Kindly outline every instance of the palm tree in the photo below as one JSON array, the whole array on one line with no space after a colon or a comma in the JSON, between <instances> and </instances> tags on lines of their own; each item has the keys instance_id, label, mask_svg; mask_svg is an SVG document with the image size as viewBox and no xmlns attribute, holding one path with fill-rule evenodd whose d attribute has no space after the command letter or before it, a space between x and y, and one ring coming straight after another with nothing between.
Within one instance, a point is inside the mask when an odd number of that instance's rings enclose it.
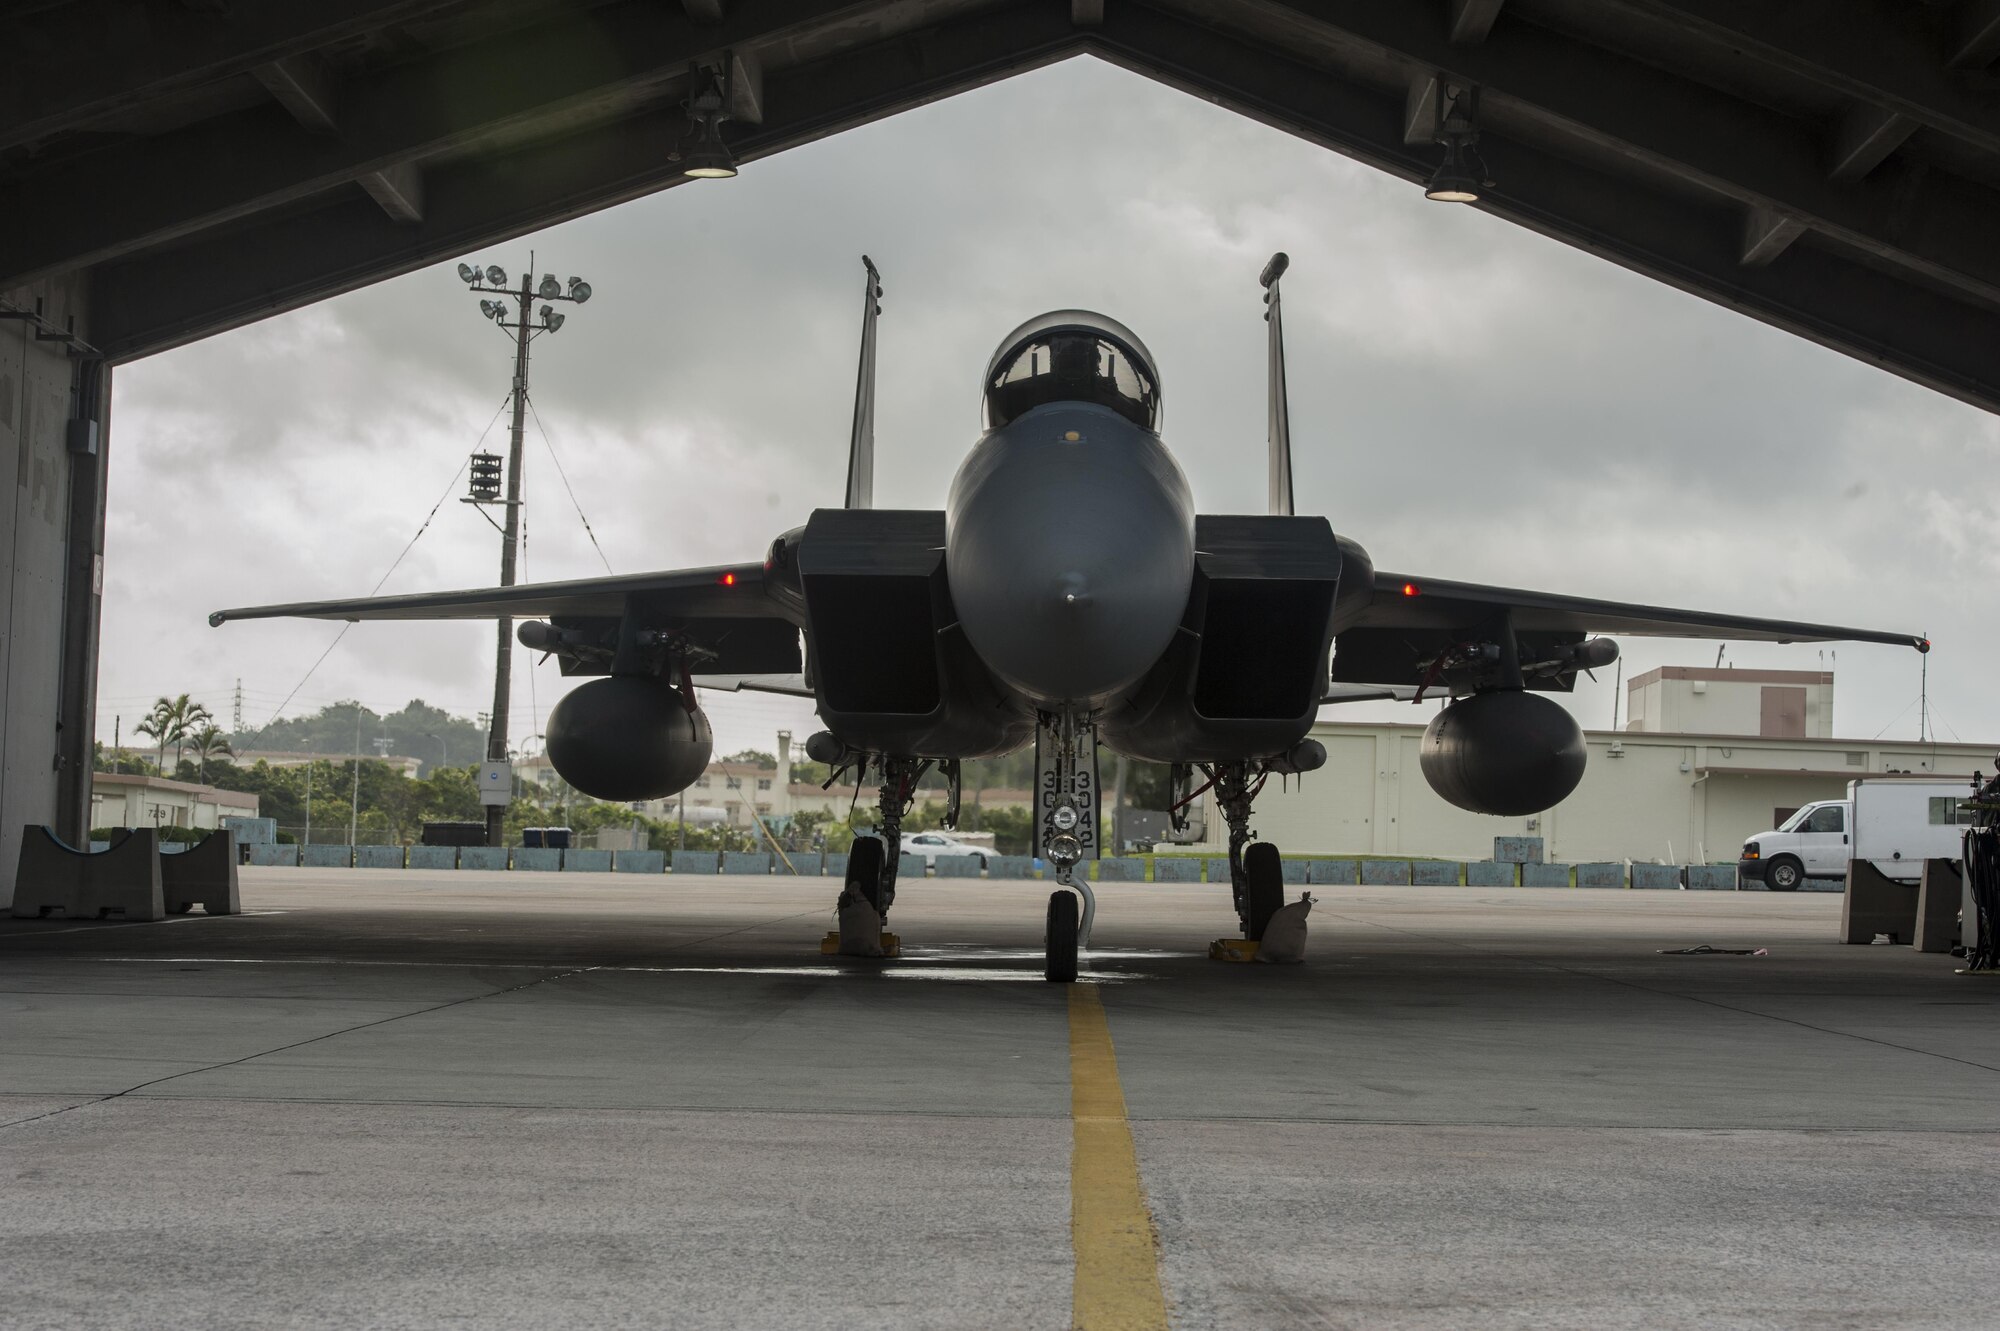
<instances>
[{"instance_id":1,"label":"palm tree","mask_svg":"<svg viewBox=\"0 0 2000 1331\"><path fill-rule=\"evenodd\" d=\"M187 743L197 757L198 767L198 783L205 781L205 763L208 756L235 755L225 735L212 721L202 724L200 728L187 737Z\"/></svg>"},{"instance_id":2,"label":"palm tree","mask_svg":"<svg viewBox=\"0 0 2000 1331\"><path fill-rule=\"evenodd\" d=\"M192 701L189 695L185 693L172 700L162 697L158 699L146 718L135 727L136 732L158 740L160 753L159 768L164 775L164 753L168 743L175 744L177 768L181 759L183 748L193 730L213 722L213 716L204 705Z\"/></svg>"}]
</instances>

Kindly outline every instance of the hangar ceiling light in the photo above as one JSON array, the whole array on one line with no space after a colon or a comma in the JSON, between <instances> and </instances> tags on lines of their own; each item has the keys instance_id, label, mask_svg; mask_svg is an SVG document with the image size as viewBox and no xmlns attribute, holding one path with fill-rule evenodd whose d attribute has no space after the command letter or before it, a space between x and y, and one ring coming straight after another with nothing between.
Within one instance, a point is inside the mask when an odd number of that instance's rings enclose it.
<instances>
[{"instance_id":1,"label":"hangar ceiling light","mask_svg":"<svg viewBox=\"0 0 2000 1331\"><path fill-rule=\"evenodd\" d=\"M1425 188L1428 200L1458 203L1477 202L1483 189L1490 186L1483 157L1477 152L1479 87L1472 85L1452 84L1441 71L1435 77L1435 141L1444 146L1444 157Z\"/></svg>"}]
</instances>

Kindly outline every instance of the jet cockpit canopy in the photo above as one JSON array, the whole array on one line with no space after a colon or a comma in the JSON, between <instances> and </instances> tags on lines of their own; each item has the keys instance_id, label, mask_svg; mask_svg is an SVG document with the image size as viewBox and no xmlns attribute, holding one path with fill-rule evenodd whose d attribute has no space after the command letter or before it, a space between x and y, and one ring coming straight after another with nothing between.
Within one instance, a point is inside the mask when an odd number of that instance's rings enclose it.
<instances>
[{"instance_id":1,"label":"jet cockpit canopy","mask_svg":"<svg viewBox=\"0 0 2000 1331\"><path fill-rule=\"evenodd\" d=\"M1085 402L1109 407L1144 429L1159 429L1160 393L1152 358L1135 334L1114 319L1084 310L1061 310L1033 318L1009 334L990 363L985 382L984 403L987 429L1000 428L1033 408L1051 402Z\"/></svg>"}]
</instances>

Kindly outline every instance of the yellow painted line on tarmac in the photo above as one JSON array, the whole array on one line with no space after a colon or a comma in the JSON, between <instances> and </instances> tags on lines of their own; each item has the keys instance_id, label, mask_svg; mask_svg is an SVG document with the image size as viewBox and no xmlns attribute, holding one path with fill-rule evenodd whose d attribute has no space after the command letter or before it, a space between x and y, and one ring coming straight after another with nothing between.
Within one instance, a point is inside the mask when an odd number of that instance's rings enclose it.
<instances>
[{"instance_id":1,"label":"yellow painted line on tarmac","mask_svg":"<svg viewBox=\"0 0 2000 1331\"><path fill-rule=\"evenodd\" d=\"M1079 1331L1164 1331L1168 1324L1160 1277L1157 1241L1141 1183L1114 1050L1097 985L1072 983L1068 988L1073 1131L1072 1182L1072 1240L1075 1266L1072 1325Z\"/></svg>"}]
</instances>

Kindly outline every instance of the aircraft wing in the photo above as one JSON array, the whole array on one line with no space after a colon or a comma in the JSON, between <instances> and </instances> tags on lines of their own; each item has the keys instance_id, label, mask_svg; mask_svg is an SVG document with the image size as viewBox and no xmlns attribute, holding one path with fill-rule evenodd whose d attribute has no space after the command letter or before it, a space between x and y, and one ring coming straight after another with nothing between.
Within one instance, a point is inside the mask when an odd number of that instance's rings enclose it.
<instances>
[{"instance_id":1,"label":"aircraft wing","mask_svg":"<svg viewBox=\"0 0 2000 1331\"><path fill-rule=\"evenodd\" d=\"M765 570L761 562L516 586L248 607L214 612L208 617L212 627L236 620L282 617L301 617L332 620L431 620L536 617L619 618L631 597L655 613L701 618L782 617L763 594Z\"/></svg>"},{"instance_id":2,"label":"aircraft wing","mask_svg":"<svg viewBox=\"0 0 2000 1331\"><path fill-rule=\"evenodd\" d=\"M1853 641L1883 643L1929 651L1929 640L1916 635L1624 603L1378 572L1370 601L1337 632L1332 674L1335 683L1374 684L1418 679L1429 663L1456 646L1495 633L1504 614L1525 650L1532 653L1579 642L1593 634L1720 639L1729 641L1808 642ZM1574 683L1574 670L1529 681L1529 688L1568 691Z\"/></svg>"},{"instance_id":3,"label":"aircraft wing","mask_svg":"<svg viewBox=\"0 0 2000 1331\"><path fill-rule=\"evenodd\" d=\"M1504 611L1511 612L1516 632L1594 633L1778 642L1859 641L1896 645L1929 651L1929 640L1916 635L1641 605L1377 572L1372 600L1352 626L1383 629L1469 630L1492 623Z\"/></svg>"}]
</instances>

